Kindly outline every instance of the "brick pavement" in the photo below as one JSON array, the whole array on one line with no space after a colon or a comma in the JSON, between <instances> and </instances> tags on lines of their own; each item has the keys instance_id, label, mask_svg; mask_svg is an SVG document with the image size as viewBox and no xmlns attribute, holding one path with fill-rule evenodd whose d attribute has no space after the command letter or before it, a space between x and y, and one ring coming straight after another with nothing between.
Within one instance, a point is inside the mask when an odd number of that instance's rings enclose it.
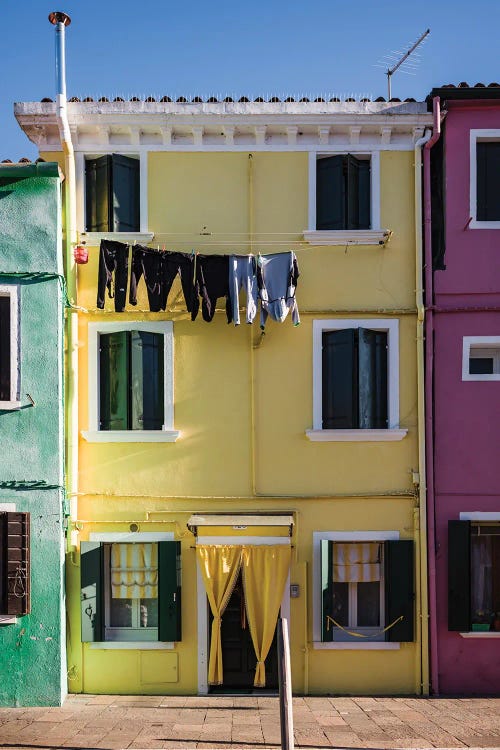
<instances>
[{"instance_id":1,"label":"brick pavement","mask_svg":"<svg viewBox=\"0 0 500 750\"><path fill-rule=\"evenodd\" d=\"M179 748L213 750L266 750L280 748L279 705L276 697L216 697L110 696L74 695L69 697L61 708L0 708L0 750L27 750L38 747L47 750L72 749ZM293 699L294 711L295 743L297 748L354 748L372 750L415 748L500 748L500 699L452 699L341 697L298 697Z\"/></svg>"}]
</instances>

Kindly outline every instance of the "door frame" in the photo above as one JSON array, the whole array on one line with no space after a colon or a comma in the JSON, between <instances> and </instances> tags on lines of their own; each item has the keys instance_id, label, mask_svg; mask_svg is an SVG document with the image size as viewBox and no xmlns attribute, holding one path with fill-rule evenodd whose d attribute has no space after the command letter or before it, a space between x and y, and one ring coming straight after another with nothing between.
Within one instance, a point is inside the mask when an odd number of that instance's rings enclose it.
<instances>
[{"instance_id":1,"label":"door frame","mask_svg":"<svg viewBox=\"0 0 500 750\"><path fill-rule=\"evenodd\" d=\"M196 565L197 575L197 594L198 630L197 634L198 646L198 695L208 695L208 671L209 635L208 602L202 576L198 565ZM290 545L290 537L252 536L203 536L197 537L195 545L224 544L235 546L252 545ZM290 622L290 572L289 570L280 609L281 616Z\"/></svg>"}]
</instances>

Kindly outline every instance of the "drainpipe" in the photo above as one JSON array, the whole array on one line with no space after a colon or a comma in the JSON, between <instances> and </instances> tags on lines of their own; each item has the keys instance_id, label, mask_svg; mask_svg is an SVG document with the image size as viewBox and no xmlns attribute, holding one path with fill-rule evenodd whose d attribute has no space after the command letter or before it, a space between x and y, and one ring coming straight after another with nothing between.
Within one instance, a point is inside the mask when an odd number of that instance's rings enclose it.
<instances>
[{"instance_id":1,"label":"drainpipe","mask_svg":"<svg viewBox=\"0 0 500 750\"><path fill-rule=\"evenodd\" d=\"M440 137L441 128L440 99L437 95L433 100L433 136L424 146L424 222L425 264L426 314L426 405L425 409L427 478L428 486L427 498L428 518L428 565L430 609L430 643L431 683L434 696L439 694L439 684L437 638L437 627L436 556L435 507L434 466L433 392L433 354L434 344L433 311L434 294L433 286L432 246L430 150Z\"/></svg>"},{"instance_id":2,"label":"drainpipe","mask_svg":"<svg viewBox=\"0 0 500 750\"><path fill-rule=\"evenodd\" d=\"M71 304L76 305L77 300L76 267L73 252L77 240L76 221L76 186L74 153L67 113L65 55L65 27L71 23L70 17L62 11L50 13L48 18L56 31L56 117L62 149L64 154L65 190L64 196L65 232L64 240L65 250L65 273L68 297ZM76 310L69 308L66 315L66 381L65 385L66 419L66 486L70 501L70 523L66 539L67 551L71 551L74 525L77 519L78 467L78 318ZM72 652L71 638L68 644L68 655L70 663L81 659Z\"/></svg>"},{"instance_id":3,"label":"drainpipe","mask_svg":"<svg viewBox=\"0 0 500 750\"><path fill-rule=\"evenodd\" d=\"M427 581L427 551L425 535L426 525L426 473L425 422L424 347L424 325L425 311L423 299L423 280L422 276L423 258L422 217L422 149L431 139L431 131L416 141L414 149L415 167L415 227L416 249L415 257L417 322L416 327L417 361L417 394L418 426L418 477L414 477L414 484L418 489L418 509L415 509L414 528L418 533L418 546L416 558L418 564L416 573L420 591L420 612L417 612L417 643L420 639L420 655L418 653L416 694L429 695L428 640L428 619L429 615Z\"/></svg>"}]
</instances>

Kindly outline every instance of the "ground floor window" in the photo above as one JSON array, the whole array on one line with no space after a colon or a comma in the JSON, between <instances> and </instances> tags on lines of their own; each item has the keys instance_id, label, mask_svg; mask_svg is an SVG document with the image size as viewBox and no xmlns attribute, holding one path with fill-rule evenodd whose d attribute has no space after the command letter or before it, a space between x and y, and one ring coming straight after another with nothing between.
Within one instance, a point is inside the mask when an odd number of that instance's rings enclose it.
<instances>
[{"instance_id":1,"label":"ground floor window","mask_svg":"<svg viewBox=\"0 0 500 750\"><path fill-rule=\"evenodd\" d=\"M449 558L448 563L449 597L448 608L449 630L468 631L487 631L500 629L500 523L484 522L475 523L468 520L449 521Z\"/></svg>"},{"instance_id":2,"label":"ground floor window","mask_svg":"<svg viewBox=\"0 0 500 750\"><path fill-rule=\"evenodd\" d=\"M414 578L413 545L412 540L360 541L337 541L321 538L321 640L327 642L362 642L366 640L381 641L413 641Z\"/></svg>"},{"instance_id":3,"label":"ground floor window","mask_svg":"<svg viewBox=\"0 0 500 750\"><path fill-rule=\"evenodd\" d=\"M81 542L81 581L82 641L181 641L181 620L180 542L171 541L147 542Z\"/></svg>"}]
</instances>

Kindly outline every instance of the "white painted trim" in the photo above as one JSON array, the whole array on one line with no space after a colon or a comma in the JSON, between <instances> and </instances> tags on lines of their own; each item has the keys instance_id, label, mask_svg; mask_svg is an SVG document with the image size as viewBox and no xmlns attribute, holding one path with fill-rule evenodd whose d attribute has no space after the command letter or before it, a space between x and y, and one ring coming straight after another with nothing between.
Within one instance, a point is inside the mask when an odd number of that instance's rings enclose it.
<instances>
[{"instance_id":1,"label":"white painted trim","mask_svg":"<svg viewBox=\"0 0 500 750\"><path fill-rule=\"evenodd\" d=\"M162 642L158 641L144 642L106 641L104 642L92 642L89 644L91 649L108 650L133 650L137 651L152 650L170 650L174 649L174 642Z\"/></svg>"},{"instance_id":2,"label":"white painted trim","mask_svg":"<svg viewBox=\"0 0 500 750\"><path fill-rule=\"evenodd\" d=\"M500 512L487 512L473 511L471 512L460 512L460 520L468 520L481 522L494 521L500 521Z\"/></svg>"},{"instance_id":3,"label":"white painted trim","mask_svg":"<svg viewBox=\"0 0 500 750\"><path fill-rule=\"evenodd\" d=\"M385 531L313 531L313 538L313 610L313 645L316 649L318 644L322 643L321 638L321 541L326 540L339 542L346 541L362 542L396 540L400 539L400 533L396 530L389 530ZM351 642L337 642L336 646L357 650L361 646L365 646L386 643L381 641L368 644L359 644ZM329 641L328 645L334 643Z\"/></svg>"},{"instance_id":4,"label":"white painted trim","mask_svg":"<svg viewBox=\"0 0 500 750\"><path fill-rule=\"evenodd\" d=\"M129 431L81 431L82 436L88 443L133 443L156 442L169 443L176 442L181 435L181 431L169 430L148 431L146 430L131 430Z\"/></svg>"},{"instance_id":5,"label":"white painted trim","mask_svg":"<svg viewBox=\"0 0 500 750\"><path fill-rule=\"evenodd\" d=\"M477 163L476 159L477 153L477 141L500 141L500 129L470 129L470 135L470 214L471 220L468 226L471 229L500 229L500 221L477 221Z\"/></svg>"},{"instance_id":6,"label":"white painted trim","mask_svg":"<svg viewBox=\"0 0 500 750\"><path fill-rule=\"evenodd\" d=\"M10 306L10 399L5 401L0 401L0 410L14 410L20 407L19 395L20 389L20 346L21 342L20 329L20 309L19 305L20 289L19 285L13 284L2 284L0 287L0 296L9 298Z\"/></svg>"},{"instance_id":7,"label":"white painted trim","mask_svg":"<svg viewBox=\"0 0 500 750\"><path fill-rule=\"evenodd\" d=\"M459 635L463 638L479 638L483 639L500 638L500 631L472 631L468 632L460 632Z\"/></svg>"},{"instance_id":8,"label":"white painted trim","mask_svg":"<svg viewBox=\"0 0 500 750\"><path fill-rule=\"evenodd\" d=\"M94 247L98 247L102 239L112 240L130 244L136 242L140 244L149 244L154 238L154 233L148 232L126 232L122 233L118 232L80 232L80 239L85 242L87 246Z\"/></svg>"},{"instance_id":9,"label":"white painted trim","mask_svg":"<svg viewBox=\"0 0 500 750\"><path fill-rule=\"evenodd\" d=\"M317 430L306 430L305 434L310 441L315 442L375 442L400 441L406 437L408 429L391 429L387 430L379 429L357 429L335 430L319 429Z\"/></svg>"},{"instance_id":10,"label":"white painted trim","mask_svg":"<svg viewBox=\"0 0 500 750\"><path fill-rule=\"evenodd\" d=\"M313 431L322 431L322 335L323 331L364 327L372 330L387 331L388 335L388 430L399 430L399 320L377 319L317 319L313 320Z\"/></svg>"},{"instance_id":11,"label":"white painted trim","mask_svg":"<svg viewBox=\"0 0 500 750\"><path fill-rule=\"evenodd\" d=\"M173 325L172 321L160 321L156 322L132 321L134 322L88 323L88 430L86 439L92 440L92 433L106 434L111 435L111 439L99 438L99 442L171 442L177 439L179 433L173 430L174 416L174 408ZM99 333L139 330L163 334L164 340L164 429L160 431L142 431L147 434L142 440L139 431L99 431L99 424ZM131 435L130 439L124 437L124 433ZM155 438L150 437L154 434Z\"/></svg>"},{"instance_id":12,"label":"white painted trim","mask_svg":"<svg viewBox=\"0 0 500 750\"><path fill-rule=\"evenodd\" d=\"M121 144L112 151L114 153L137 155L142 153L157 152L175 152L179 153L190 152L194 153L205 152L279 152L302 153L310 151L323 154L326 150L324 145L306 140L295 145L283 144L273 142L261 144L251 142L228 145L224 143L216 144L205 143L201 145L192 143L180 144L173 141L171 145L159 144L147 144L135 145ZM414 141L412 135L404 133L405 142L395 144L385 145L376 140L366 140L362 146L354 147L347 141L340 141L335 144L335 149L342 153L363 154L368 151L372 154L384 151L414 151ZM97 143L88 142L75 146L75 154L90 152L94 155L103 155L111 152L109 148ZM40 150L61 151L53 143L40 148Z\"/></svg>"},{"instance_id":13,"label":"white painted trim","mask_svg":"<svg viewBox=\"0 0 500 750\"><path fill-rule=\"evenodd\" d=\"M367 144L354 145L346 143L345 147L336 144L334 148L321 148L321 146L309 148L310 152L308 164L309 168L308 185L308 231L304 232L305 240L313 242L305 235L319 232L316 228L316 164L319 156L330 156L351 154L361 156L368 156L371 162L370 177L370 230L362 230L367 236L370 231L381 231L380 220L380 153L381 147L373 148ZM355 232L345 231L343 235L354 235ZM379 244L379 240L375 242L367 242L363 244ZM331 242L326 243L314 242L314 244L336 244ZM338 244L347 244L346 241ZM332 231L327 234L334 234ZM318 236L317 240L322 239Z\"/></svg>"},{"instance_id":14,"label":"white painted trim","mask_svg":"<svg viewBox=\"0 0 500 750\"><path fill-rule=\"evenodd\" d=\"M282 515L269 515L271 514L248 515L235 513L230 515L226 514L193 514L187 522L187 526L229 526L241 528L243 526L278 526L293 527L294 523L294 518L292 514Z\"/></svg>"},{"instance_id":15,"label":"white painted trim","mask_svg":"<svg viewBox=\"0 0 500 750\"><path fill-rule=\"evenodd\" d=\"M349 246L353 245L358 246L377 245L375 246L385 245L391 236L390 230L369 230L304 230L303 235L306 242L315 246Z\"/></svg>"},{"instance_id":16,"label":"white painted trim","mask_svg":"<svg viewBox=\"0 0 500 750\"><path fill-rule=\"evenodd\" d=\"M197 576L197 609L198 621L197 625L198 645L198 694L203 695L208 694L208 645L209 641L208 618L208 604L202 575L196 562ZM240 546L247 544L261 545L266 544L290 544L290 538L278 537L263 537L259 536L241 537L207 536L209 537L197 537L196 545L207 544L231 544ZM281 609L281 616L290 622L290 572L285 586Z\"/></svg>"},{"instance_id":17,"label":"white painted trim","mask_svg":"<svg viewBox=\"0 0 500 750\"><path fill-rule=\"evenodd\" d=\"M141 151L139 157L140 155L140 233L148 233L148 152Z\"/></svg>"},{"instance_id":18,"label":"white painted trim","mask_svg":"<svg viewBox=\"0 0 500 750\"><path fill-rule=\"evenodd\" d=\"M96 542L124 542L128 543L139 542L150 542L173 541L175 537L174 532L158 532L89 532L89 541Z\"/></svg>"},{"instance_id":19,"label":"white painted trim","mask_svg":"<svg viewBox=\"0 0 500 750\"><path fill-rule=\"evenodd\" d=\"M0 626L16 624L17 622L17 617L9 615L0 615Z\"/></svg>"},{"instance_id":20,"label":"white painted trim","mask_svg":"<svg viewBox=\"0 0 500 750\"><path fill-rule=\"evenodd\" d=\"M314 650L396 650L400 650L400 642L389 642L385 641L363 642L358 643L353 641L345 642L318 642L314 641L312 644Z\"/></svg>"},{"instance_id":21,"label":"white painted trim","mask_svg":"<svg viewBox=\"0 0 500 750\"><path fill-rule=\"evenodd\" d=\"M15 512L16 508L16 507L15 503L0 503L0 512Z\"/></svg>"},{"instance_id":22,"label":"white painted trim","mask_svg":"<svg viewBox=\"0 0 500 750\"><path fill-rule=\"evenodd\" d=\"M472 374L469 372L470 348L482 348L490 350L494 349L498 351L497 356L500 356L500 336L463 336L463 342L462 365L462 381L500 381L500 371L492 374Z\"/></svg>"}]
</instances>

